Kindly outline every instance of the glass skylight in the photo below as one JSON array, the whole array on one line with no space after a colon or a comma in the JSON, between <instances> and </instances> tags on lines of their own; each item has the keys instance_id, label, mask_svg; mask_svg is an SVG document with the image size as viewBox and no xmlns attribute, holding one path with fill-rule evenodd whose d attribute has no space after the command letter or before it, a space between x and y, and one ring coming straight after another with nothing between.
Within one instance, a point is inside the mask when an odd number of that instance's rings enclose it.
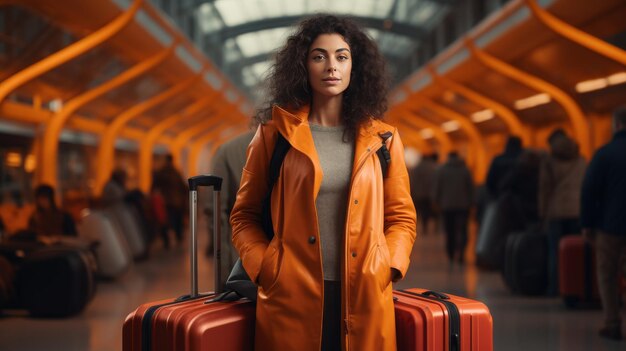
<instances>
[{"instance_id":1,"label":"glass skylight","mask_svg":"<svg viewBox=\"0 0 626 351\"><path fill-rule=\"evenodd\" d=\"M272 52L273 51L285 43L287 37L293 29L289 27L283 27L281 28L277 28L248 33L236 37L236 41L243 54L247 57L255 56L259 54Z\"/></svg>"},{"instance_id":2,"label":"glass skylight","mask_svg":"<svg viewBox=\"0 0 626 351\"><path fill-rule=\"evenodd\" d=\"M320 12L342 14L348 14L358 16L381 18L387 18L393 5L394 0L370 0L348 1L324 0L216 0L214 4L221 14L224 21L227 26L234 26L266 18L300 15Z\"/></svg>"},{"instance_id":3,"label":"glass skylight","mask_svg":"<svg viewBox=\"0 0 626 351\"><path fill-rule=\"evenodd\" d=\"M369 34L378 44L381 51L390 61L390 66L395 65L393 61L400 62L414 52L420 41L419 35L404 35L394 31L393 24L398 23L408 26L413 26L417 30L426 31L437 22L446 6L431 0L356 0L348 1L326 0L210 0L195 7L195 14L200 30L208 38L214 34L213 41L222 43L218 53L220 64L234 74L240 75L234 79L254 92L270 65L271 54L284 44L288 35L292 33L294 27L284 27L268 29L239 27L241 29L253 31L232 37L229 36L228 28L241 26L266 20L309 16L316 13L328 13L353 16L365 19L390 20L391 31L384 30L387 26L375 21L376 28L367 28Z\"/></svg>"}]
</instances>

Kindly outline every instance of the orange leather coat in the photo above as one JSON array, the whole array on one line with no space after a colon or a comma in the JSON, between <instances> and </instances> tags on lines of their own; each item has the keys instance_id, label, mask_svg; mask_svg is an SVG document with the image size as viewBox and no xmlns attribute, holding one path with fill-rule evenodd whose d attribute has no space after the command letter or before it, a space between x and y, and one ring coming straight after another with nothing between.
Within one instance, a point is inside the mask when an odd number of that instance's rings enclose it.
<instances>
[{"instance_id":1,"label":"orange leather coat","mask_svg":"<svg viewBox=\"0 0 626 351\"><path fill-rule=\"evenodd\" d=\"M248 149L248 157L231 217L234 244L251 279L259 285L256 317L255 350L282 350L319 351L321 343L323 300L323 274L317 215L315 203L323 175L308 123L308 108L292 113L275 106L272 120L260 126ZM409 258L416 234L416 213L410 196L408 175L404 160L404 150L396 129L380 121L373 120L370 124L361 128L356 139L355 153L346 222L342 274L342 315L344 319L343 350L365 351L396 350L394 308L392 299L391 266L405 275L409 265ZM268 188L268 168L278 132L282 133L292 146L286 156L272 195L271 208L275 237L269 243L261 226L261 204ZM378 132L392 131L393 135L387 143L391 156L387 177L383 178L380 163L376 152L383 144Z\"/></svg>"}]
</instances>

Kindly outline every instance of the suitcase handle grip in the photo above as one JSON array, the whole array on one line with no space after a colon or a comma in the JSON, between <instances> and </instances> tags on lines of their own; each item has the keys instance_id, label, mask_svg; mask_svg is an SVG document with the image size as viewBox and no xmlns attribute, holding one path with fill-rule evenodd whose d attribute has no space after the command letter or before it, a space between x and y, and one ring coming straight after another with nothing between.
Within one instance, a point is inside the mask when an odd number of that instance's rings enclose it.
<instances>
[{"instance_id":1,"label":"suitcase handle grip","mask_svg":"<svg viewBox=\"0 0 626 351\"><path fill-rule=\"evenodd\" d=\"M433 291L426 291L420 294L427 297L430 296L435 297L442 300L449 300L450 298L448 295L441 293Z\"/></svg>"},{"instance_id":2,"label":"suitcase handle grip","mask_svg":"<svg viewBox=\"0 0 626 351\"><path fill-rule=\"evenodd\" d=\"M221 223L220 194L222 182L222 178L210 175L198 175L188 179L190 194L189 200L190 216L189 224L191 233L190 248L191 288L190 296L194 298L198 296L198 285L197 240L197 188L200 186L206 186L213 187L214 192L213 201L213 229L214 251L214 281L215 293L222 293L221 272Z\"/></svg>"},{"instance_id":3,"label":"suitcase handle grip","mask_svg":"<svg viewBox=\"0 0 626 351\"><path fill-rule=\"evenodd\" d=\"M208 175L198 175L188 179L189 189L191 191L196 191L198 186L213 186L215 191L220 191L222 183L222 178L216 176Z\"/></svg>"}]
</instances>

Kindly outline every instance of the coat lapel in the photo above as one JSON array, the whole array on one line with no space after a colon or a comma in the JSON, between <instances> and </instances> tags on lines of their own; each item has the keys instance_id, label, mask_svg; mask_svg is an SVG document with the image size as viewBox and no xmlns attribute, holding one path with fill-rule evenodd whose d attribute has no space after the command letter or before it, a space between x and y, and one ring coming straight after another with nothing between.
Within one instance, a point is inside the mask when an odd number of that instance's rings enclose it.
<instances>
[{"instance_id":1,"label":"coat lapel","mask_svg":"<svg viewBox=\"0 0 626 351\"><path fill-rule=\"evenodd\" d=\"M272 118L278 131L285 137L293 148L306 155L311 160L315 175L314 180L314 198L316 198L322 182L323 174L308 122L309 107L305 106L297 111L290 112L274 104L272 114Z\"/></svg>"}]
</instances>

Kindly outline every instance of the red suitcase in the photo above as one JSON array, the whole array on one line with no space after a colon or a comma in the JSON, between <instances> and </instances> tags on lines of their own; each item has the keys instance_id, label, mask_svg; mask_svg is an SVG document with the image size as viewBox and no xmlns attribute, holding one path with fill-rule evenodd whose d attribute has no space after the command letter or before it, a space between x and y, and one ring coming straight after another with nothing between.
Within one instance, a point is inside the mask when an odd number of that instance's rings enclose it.
<instances>
[{"instance_id":1,"label":"red suitcase","mask_svg":"<svg viewBox=\"0 0 626 351\"><path fill-rule=\"evenodd\" d=\"M394 291L394 298L396 326L397 350L408 351L493 351L493 324L492 317L487 306L478 301L452 295L439 293L422 289L407 289L405 290Z\"/></svg>"},{"instance_id":2,"label":"red suitcase","mask_svg":"<svg viewBox=\"0 0 626 351\"><path fill-rule=\"evenodd\" d=\"M599 304L599 295L595 267L595 252L589 243L580 235L569 235L562 238L559 243L559 286L560 294L563 298L567 307L574 307L581 303L586 303Z\"/></svg>"},{"instance_id":3,"label":"red suitcase","mask_svg":"<svg viewBox=\"0 0 626 351\"><path fill-rule=\"evenodd\" d=\"M196 232L197 186L214 186L214 213L219 213L221 178L210 176L198 176L189 179L190 195L191 256L192 278L191 295L144 304L128 315L123 327L123 351L161 351L188 350L253 351L254 345L255 307L252 302L245 300L231 302L210 300L217 294L199 295L197 285L197 255ZM217 293L221 291L219 242L220 238L219 216L214 216L215 263L215 285Z\"/></svg>"}]
</instances>

